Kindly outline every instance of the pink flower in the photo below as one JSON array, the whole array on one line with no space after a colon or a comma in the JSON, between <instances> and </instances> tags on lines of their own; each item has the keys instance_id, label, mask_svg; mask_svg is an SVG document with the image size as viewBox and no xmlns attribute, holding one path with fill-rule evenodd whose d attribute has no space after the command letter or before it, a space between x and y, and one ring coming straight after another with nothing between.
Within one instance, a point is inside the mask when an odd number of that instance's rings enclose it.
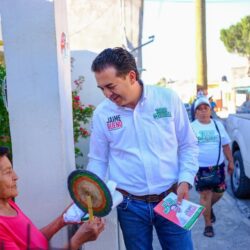
<instances>
[{"instance_id":1,"label":"pink flower","mask_svg":"<svg viewBox=\"0 0 250 250\"><path fill-rule=\"evenodd\" d=\"M81 127L80 130L83 136L89 136L90 134L86 129Z\"/></svg>"}]
</instances>

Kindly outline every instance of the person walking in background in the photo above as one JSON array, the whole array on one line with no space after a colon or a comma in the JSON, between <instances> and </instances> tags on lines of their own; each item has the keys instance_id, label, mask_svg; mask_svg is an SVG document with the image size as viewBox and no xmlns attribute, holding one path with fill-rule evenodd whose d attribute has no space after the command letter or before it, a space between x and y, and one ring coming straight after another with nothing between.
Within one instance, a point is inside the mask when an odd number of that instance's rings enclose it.
<instances>
[{"instance_id":1,"label":"person walking in background","mask_svg":"<svg viewBox=\"0 0 250 250\"><path fill-rule=\"evenodd\" d=\"M194 121L195 119L195 112L194 107L195 101L201 97L203 97L207 95L207 90L201 87L197 87L197 93L195 98L191 105L191 112L190 110L191 114L191 121Z\"/></svg>"},{"instance_id":2,"label":"person walking in background","mask_svg":"<svg viewBox=\"0 0 250 250\"><path fill-rule=\"evenodd\" d=\"M215 111L216 106L216 102L214 102L213 97L214 96L210 96L209 99L209 101L211 108L212 111Z\"/></svg>"},{"instance_id":3,"label":"person walking in background","mask_svg":"<svg viewBox=\"0 0 250 250\"><path fill-rule=\"evenodd\" d=\"M18 206L12 199L18 195L17 184L18 178L8 158L8 149L4 147L0 147L0 243L1 249L8 250L17 250L36 249L45 250L49 249L49 240L61 229L69 223L65 223L63 217L63 213L49 224L40 230L36 228L36 227L31 221L21 210ZM93 222L89 222L83 223L69 241L69 245L66 245L63 249L78 250L82 244L88 241L96 240L98 236L104 229L104 224L103 219L95 218Z\"/></svg>"},{"instance_id":4,"label":"person walking in background","mask_svg":"<svg viewBox=\"0 0 250 250\"><path fill-rule=\"evenodd\" d=\"M213 96L211 96L209 97L209 101L211 108L211 114L212 118L215 118L213 119L218 118L216 113L215 109L217 106L215 101L214 103Z\"/></svg>"},{"instance_id":5,"label":"person walking in background","mask_svg":"<svg viewBox=\"0 0 250 250\"><path fill-rule=\"evenodd\" d=\"M204 235L208 237L214 237L214 232L212 224L216 219L213 209L214 204L219 201L226 189L225 178L225 170L224 155L228 162L228 173L233 174L234 165L231 150L229 145L230 139L221 122L211 119L211 106L209 101L206 97L202 97L197 99L194 105L195 114L196 120L191 123L191 125L195 133L198 140L199 150L199 170L195 178L195 185L196 189L200 194L200 203L206 208L204 214L205 226Z\"/></svg>"},{"instance_id":6,"label":"person walking in background","mask_svg":"<svg viewBox=\"0 0 250 250\"><path fill-rule=\"evenodd\" d=\"M197 91L197 97L196 95L197 98L202 97L205 95L203 88L198 88Z\"/></svg>"},{"instance_id":7,"label":"person walking in background","mask_svg":"<svg viewBox=\"0 0 250 250\"><path fill-rule=\"evenodd\" d=\"M126 50L122 48L109 48L101 52L92 63L92 71L94 72L98 88L102 91L106 98L95 110L93 116L90 142L89 161L87 169L95 173L104 180L108 172L108 178L117 183L117 190L123 194L124 200L117 208L119 222L122 230L127 250L152 250L153 226L155 227L162 249L192 250L191 232L185 230L155 213L153 209L169 192L177 192L179 204L183 198L188 199L190 187L193 185L194 177L198 169L198 151L197 140L192 130L185 107L177 95L172 90L155 86L144 85L140 79L134 57Z\"/></svg>"}]
</instances>

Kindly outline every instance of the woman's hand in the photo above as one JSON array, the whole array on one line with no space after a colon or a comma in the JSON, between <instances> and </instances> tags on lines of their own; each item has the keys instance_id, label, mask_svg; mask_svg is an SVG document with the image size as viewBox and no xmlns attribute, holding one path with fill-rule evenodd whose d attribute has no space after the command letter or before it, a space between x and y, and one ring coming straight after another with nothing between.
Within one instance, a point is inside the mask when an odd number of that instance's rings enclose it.
<instances>
[{"instance_id":1,"label":"woman's hand","mask_svg":"<svg viewBox=\"0 0 250 250\"><path fill-rule=\"evenodd\" d=\"M234 167L234 163L231 149L229 145L230 144L225 144L227 145L223 145L223 149L224 155L225 155L228 162L228 173L231 175L233 173Z\"/></svg>"},{"instance_id":2,"label":"woman's hand","mask_svg":"<svg viewBox=\"0 0 250 250\"><path fill-rule=\"evenodd\" d=\"M70 244L70 249L72 250L80 248L80 246L86 242L91 241L93 241L97 239L99 235L104 229L104 220L101 218L94 217L93 221L88 221L83 223L76 232L71 239Z\"/></svg>"},{"instance_id":3,"label":"woman's hand","mask_svg":"<svg viewBox=\"0 0 250 250\"><path fill-rule=\"evenodd\" d=\"M231 176L233 174L234 168L234 162L233 161L229 161L228 164L228 172Z\"/></svg>"}]
</instances>

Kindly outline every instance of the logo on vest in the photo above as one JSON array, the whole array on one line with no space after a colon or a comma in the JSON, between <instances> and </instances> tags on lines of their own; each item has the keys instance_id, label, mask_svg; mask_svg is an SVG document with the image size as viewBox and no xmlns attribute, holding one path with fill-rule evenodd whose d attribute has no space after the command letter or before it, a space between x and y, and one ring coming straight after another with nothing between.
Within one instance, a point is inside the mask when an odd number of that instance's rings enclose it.
<instances>
[{"instance_id":1,"label":"logo on vest","mask_svg":"<svg viewBox=\"0 0 250 250\"><path fill-rule=\"evenodd\" d=\"M123 126L120 115L117 115L109 117L107 123L107 127L109 131L118 129L122 128L122 124Z\"/></svg>"},{"instance_id":2,"label":"logo on vest","mask_svg":"<svg viewBox=\"0 0 250 250\"><path fill-rule=\"evenodd\" d=\"M170 111L168 111L166 107L163 107L155 109L155 113L153 115L154 119L157 119L166 117L170 117L172 116Z\"/></svg>"}]
</instances>

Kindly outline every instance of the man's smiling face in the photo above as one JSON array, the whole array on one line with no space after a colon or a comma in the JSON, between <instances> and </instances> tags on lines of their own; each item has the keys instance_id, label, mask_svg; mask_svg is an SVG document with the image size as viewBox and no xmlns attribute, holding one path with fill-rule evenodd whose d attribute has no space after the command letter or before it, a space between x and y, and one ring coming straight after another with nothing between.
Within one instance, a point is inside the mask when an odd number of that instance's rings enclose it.
<instances>
[{"instance_id":1,"label":"man's smiling face","mask_svg":"<svg viewBox=\"0 0 250 250\"><path fill-rule=\"evenodd\" d=\"M95 72L95 75L98 87L99 88L101 89L106 97L119 106L128 107L132 107L132 108L136 105L136 101L134 97L134 85L136 81L136 76L134 71L131 71L127 74L123 76L117 76L117 72L115 68L112 66L110 66L106 68L99 72Z\"/></svg>"}]
</instances>

